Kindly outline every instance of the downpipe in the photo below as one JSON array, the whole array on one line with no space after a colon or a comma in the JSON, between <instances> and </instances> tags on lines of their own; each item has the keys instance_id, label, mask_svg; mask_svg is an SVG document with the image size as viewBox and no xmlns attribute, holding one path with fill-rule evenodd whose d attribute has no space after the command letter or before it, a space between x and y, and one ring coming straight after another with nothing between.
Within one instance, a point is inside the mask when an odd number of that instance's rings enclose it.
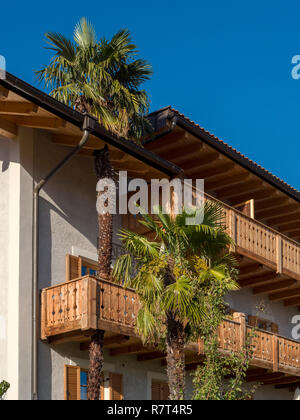
<instances>
[{"instance_id":1,"label":"downpipe","mask_svg":"<svg viewBox=\"0 0 300 420\"><path fill-rule=\"evenodd\" d=\"M32 301L32 400L38 400L38 340L40 335L39 332L40 327L39 324L39 280L38 278L39 264L39 202L40 192L52 177L74 156L85 146L89 138L90 133L95 130L96 119L88 114L85 114L82 129L83 135L78 145L39 182L34 188L33 193L33 259L32 264L33 268L32 285L32 294L33 292Z\"/></svg>"}]
</instances>

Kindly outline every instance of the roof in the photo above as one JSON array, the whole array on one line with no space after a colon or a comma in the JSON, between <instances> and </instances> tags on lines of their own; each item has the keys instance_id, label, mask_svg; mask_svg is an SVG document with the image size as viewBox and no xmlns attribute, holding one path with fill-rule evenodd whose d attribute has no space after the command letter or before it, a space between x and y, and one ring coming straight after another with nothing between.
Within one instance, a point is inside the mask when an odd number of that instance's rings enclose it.
<instances>
[{"instance_id":1,"label":"roof","mask_svg":"<svg viewBox=\"0 0 300 420\"><path fill-rule=\"evenodd\" d=\"M166 121L176 117L176 124L189 132L220 152L244 167L265 181L271 184L295 199L300 202L300 191L294 188L283 180L279 178L266 169L244 155L237 150L202 127L175 109L170 106L168 106L149 114L149 118L155 130L158 131L166 126Z\"/></svg>"},{"instance_id":2,"label":"roof","mask_svg":"<svg viewBox=\"0 0 300 420\"><path fill-rule=\"evenodd\" d=\"M11 74L6 72L6 79L0 79L0 85L18 95L77 127L81 128L84 120L84 114L81 113L58 101L52 97ZM96 123L95 128L92 134L102 140L114 147L126 153L169 176L176 176L182 172L180 168L157 155L134 143L118 136L106 130L97 122Z\"/></svg>"}]
</instances>

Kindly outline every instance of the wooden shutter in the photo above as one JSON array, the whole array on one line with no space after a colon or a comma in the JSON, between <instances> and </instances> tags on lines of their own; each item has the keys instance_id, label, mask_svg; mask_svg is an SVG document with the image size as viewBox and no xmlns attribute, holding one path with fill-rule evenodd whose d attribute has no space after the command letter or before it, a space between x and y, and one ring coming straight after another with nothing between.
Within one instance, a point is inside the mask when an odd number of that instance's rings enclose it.
<instances>
[{"instance_id":1,"label":"wooden shutter","mask_svg":"<svg viewBox=\"0 0 300 420\"><path fill-rule=\"evenodd\" d=\"M123 376L122 374L114 373L110 373L109 377L110 381L110 400L123 400Z\"/></svg>"},{"instance_id":2,"label":"wooden shutter","mask_svg":"<svg viewBox=\"0 0 300 420\"><path fill-rule=\"evenodd\" d=\"M66 281L70 281L77 278L81 277L81 259L78 257L67 254L66 257Z\"/></svg>"},{"instance_id":3,"label":"wooden shutter","mask_svg":"<svg viewBox=\"0 0 300 420\"><path fill-rule=\"evenodd\" d=\"M152 380L152 400L168 400L169 396L169 388L167 383L165 382L160 381L156 380Z\"/></svg>"},{"instance_id":4,"label":"wooden shutter","mask_svg":"<svg viewBox=\"0 0 300 420\"><path fill-rule=\"evenodd\" d=\"M64 399L67 400L80 400L80 367L78 366L70 366L66 365L64 371Z\"/></svg>"}]
</instances>

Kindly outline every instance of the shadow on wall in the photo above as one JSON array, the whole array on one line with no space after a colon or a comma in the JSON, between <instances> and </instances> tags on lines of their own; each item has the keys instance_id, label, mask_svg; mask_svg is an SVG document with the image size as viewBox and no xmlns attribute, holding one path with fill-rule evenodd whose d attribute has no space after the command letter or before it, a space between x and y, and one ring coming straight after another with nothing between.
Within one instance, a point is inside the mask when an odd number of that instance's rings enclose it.
<instances>
[{"instance_id":1,"label":"shadow on wall","mask_svg":"<svg viewBox=\"0 0 300 420\"><path fill-rule=\"evenodd\" d=\"M51 349L49 345L45 343L39 342L38 349L38 396L40 400L52 400L52 366Z\"/></svg>"}]
</instances>

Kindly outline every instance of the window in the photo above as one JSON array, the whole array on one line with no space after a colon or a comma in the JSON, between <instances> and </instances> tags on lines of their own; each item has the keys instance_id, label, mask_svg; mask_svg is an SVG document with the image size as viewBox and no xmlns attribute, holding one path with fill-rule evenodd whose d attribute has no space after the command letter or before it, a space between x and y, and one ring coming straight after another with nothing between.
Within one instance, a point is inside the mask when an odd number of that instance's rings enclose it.
<instances>
[{"instance_id":1,"label":"window","mask_svg":"<svg viewBox=\"0 0 300 420\"><path fill-rule=\"evenodd\" d=\"M87 386L88 374L87 370L85 370L81 369L80 374L80 400L87 400Z\"/></svg>"}]
</instances>

